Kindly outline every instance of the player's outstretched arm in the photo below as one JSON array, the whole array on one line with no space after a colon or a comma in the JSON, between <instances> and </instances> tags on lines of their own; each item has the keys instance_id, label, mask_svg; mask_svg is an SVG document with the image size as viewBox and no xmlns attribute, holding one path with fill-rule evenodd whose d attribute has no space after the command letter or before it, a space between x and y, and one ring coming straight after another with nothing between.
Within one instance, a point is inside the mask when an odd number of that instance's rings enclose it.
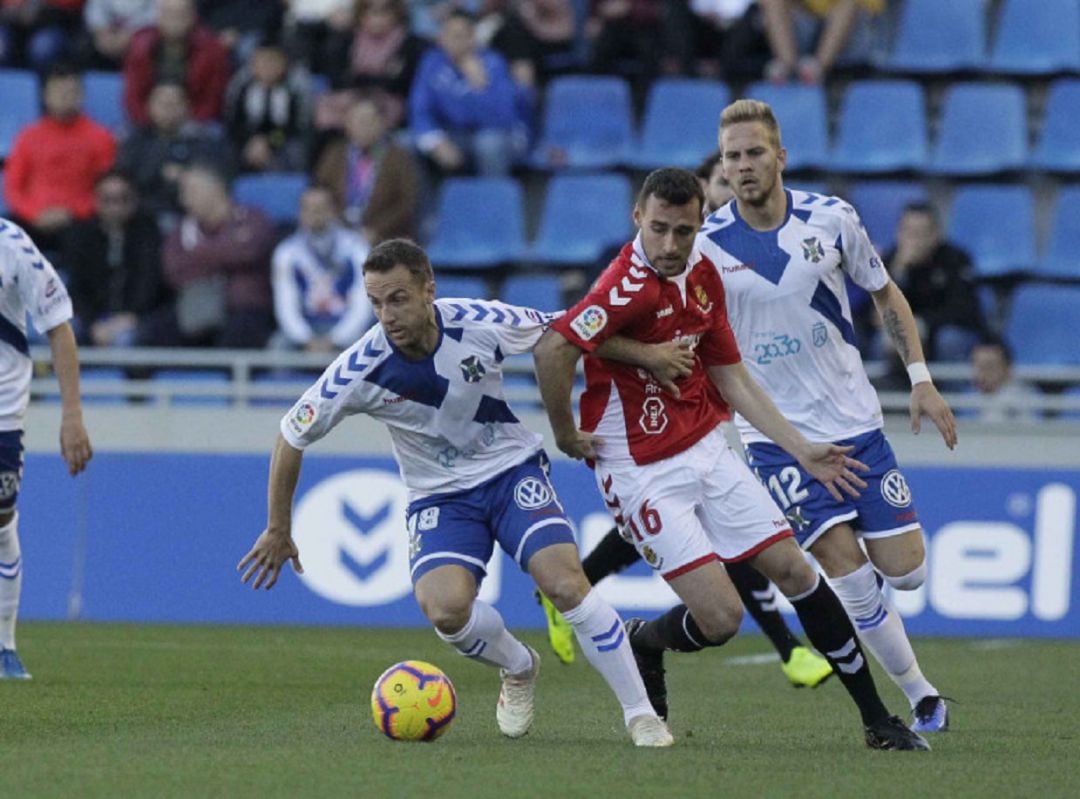
<instances>
[{"instance_id":1,"label":"player's outstretched arm","mask_svg":"<svg viewBox=\"0 0 1080 799\"><path fill-rule=\"evenodd\" d=\"M60 386L62 405L62 416L60 432L61 453L69 469L69 473L74 476L84 470L93 453L89 437L83 422L79 383L79 365L76 341L70 323L64 322L48 331L47 335L51 351L54 370Z\"/></svg>"},{"instance_id":2,"label":"player's outstretched arm","mask_svg":"<svg viewBox=\"0 0 1080 799\"><path fill-rule=\"evenodd\" d=\"M837 501L842 501L841 491L855 497L859 496L859 489L867 486L855 471L868 471L868 466L848 456L854 447L823 443L811 443L783 417L772 401L746 369L742 362L734 364L708 367L709 376L730 405L765 435L796 458L807 471L822 483Z\"/></svg>"},{"instance_id":3,"label":"player's outstretched arm","mask_svg":"<svg viewBox=\"0 0 1080 799\"><path fill-rule=\"evenodd\" d=\"M596 441L595 437L578 429L573 414L571 397L575 366L581 355L581 350L556 331L548 329L542 336L533 351L538 384L557 445L561 451L576 459L596 457Z\"/></svg>"},{"instance_id":4,"label":"player's outstretched arm","mask_svg":"<svg viewBox=\"0 0 1080 799\"><path fill-rule=\"evenodd\" d=\"M675 381L689 376L692 372L696 356L688 344L675 341L647 344L622 336L616 335L602 343L596 350L596 354L603 358L640 367L651 373L660 387L678 399L681 395Z\"/></svg>"},{"instance_id":5,"label":"player's outstretched arm","mask_svg":"<svg viewBox=\"0 0 1080 799\"><path fill-rule=\"evenodd\" d=\"M916 322L908 301L896 284L890 281L887 285L871 294L882 321L883 327L907 368L913 384L910 404L911 428L916 435L921 431L921 419L925 415L937 426L948 448L953 450L958 440L955 418L951 409L932 382L925 360Z\"/></svg>"},{"instance_id":6,"label":"player's outstretched arm","mask_svg":"<svg viewBox=\"0 0 1080 799\"><path fill-rule=\"evenodd\" d=\"M237 571L244 570L241 579L245 584L254 576L253 588L257 589L263 586L268 590L275 585L285 562L291 561L295 573L303 573L296 546L291 534L291 521L293 500L302 462L303 452L291 446L279 432L277 437L271 459L268 493L268 521L266 529L262 532L251 549L237 565Z\"/></svg>"}]
</instances>

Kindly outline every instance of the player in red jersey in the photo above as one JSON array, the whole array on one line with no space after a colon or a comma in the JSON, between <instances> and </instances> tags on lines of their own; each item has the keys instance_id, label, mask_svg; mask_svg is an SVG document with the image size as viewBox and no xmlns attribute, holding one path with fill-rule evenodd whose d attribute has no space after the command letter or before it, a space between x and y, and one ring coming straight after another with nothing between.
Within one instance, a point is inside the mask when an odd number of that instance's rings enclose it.
<instances>
[{"instance_id":1,"label":"player in red jersey","mask_svg":"<svg viewBox=\"0 0 1080 799\"><path fill-rule=\"evenodd\" d=\"M863 482L854 472L863 465L845 456L850 448L811 443L790 425L746 371L727 320L723 289L716 268L693 247L705 197L695 175L682 169L660 169L648 175L633 210L639 236L627 244L586 295L543 335L534 353L539 384L558 447L572 457L588 459L615 521L628 532L646 562L656 569L685 603L650 621L627 624L640 667L658 712L666 716L662 653L667 650L688 652L722 644L738 631L743 606L720 561L747 561L772 580L792 603L811 642L828 660L860 710L868 746L884 749L929 749L925 741L884 708L853 628L838 599L796 545L786 517L724 438L718 425L730 416L729 404L798 459L800 464L839 498L841 490L856 496ZM654 344L675 341L685 344L696 356L681 375L655 374L628 364L633 355L620 351L626 340ZM586 391L581 400L581 430L575 423L570 405L574 365L584 351L586 355ZM607 341L604 354L621 362L602 359L591 353Z\"/></svg>"}]
</instances>

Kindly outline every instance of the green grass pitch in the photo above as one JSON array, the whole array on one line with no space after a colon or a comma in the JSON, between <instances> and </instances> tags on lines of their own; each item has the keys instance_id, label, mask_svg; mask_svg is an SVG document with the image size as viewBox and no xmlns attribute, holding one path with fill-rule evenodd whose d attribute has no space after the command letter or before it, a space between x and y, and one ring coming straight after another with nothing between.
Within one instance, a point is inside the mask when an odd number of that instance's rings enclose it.
<instances>
[{"instance_id":1,"label":"green grass pitch","mask_svg":"<svg viewBox=\"0 0 1080 799\"><path fill-rule=\"evenodd\" d=\"M35 679L29 683L0 683L0 796L15 797L469 797L800 797L1080 797L1080 698L1075 675L1080 643L925 639L915 643L924 670L944 693L954 696L953 731L930 738L935 751L923 754L866 751L856 713L835 677L814 691L790 689L775 663L751 662L770 651L763 637L740 636L722 649L696 655L668 656L674 749L635 751L622 727L614 700L582 658L570 668L557 663L539 632L525 636L543 655L535 727L523 740L502 739L494 722L498 675L453 653L429 631L298 628L200 627L26 623L20 626L20 653ZM386 666L407 658L430 660L448 672L458 691L458 717L443 738L430 744L391 743L374 728L369 709L370 685ZM899 711L905 706L898 690L876 671L887 704Z\"/></svg>"}]
</instances>

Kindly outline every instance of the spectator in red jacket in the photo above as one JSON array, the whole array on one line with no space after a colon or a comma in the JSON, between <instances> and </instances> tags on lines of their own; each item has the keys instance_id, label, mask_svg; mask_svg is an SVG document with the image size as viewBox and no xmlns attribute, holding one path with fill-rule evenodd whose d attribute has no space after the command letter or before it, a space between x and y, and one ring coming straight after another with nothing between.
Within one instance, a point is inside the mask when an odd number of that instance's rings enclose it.
<instances>
[{"instance_id":1,"label":"spectator in red jacket","mask_svg":"<svg viewBox=\"0 0 1080 799\"><path fill-rule=\"evenodd\" d=\"M174 346L263 347L274 327L270 281L270 261L276 238L274 224L258 209L233 204L225 179L209 167L198 165L187 168L180 179L180 199L186 214L165 242L162 257L163 275L168 288L176 293L176 302L141 319L136 339L143 346Z\"/></svg>"},{"instance_id":2,"label":"spectator in red jacket","mask_svg":"<svg viewBox=\"0 0 1080 799\"><path fill-rule=\"evenodd\" d=\"M59 242L57 236L74 221L89 218L95 211L95 183L112 166L117 150L112 133L82 113L83 88L80 74L67 67L57 66L46 76L43 88L44 115L36 122L23 129L16 138L4 169L4 193L7 204L18 221L31 230L42 249L55 249Z\"/></svg>"},{"instance_id":3,"label":"spectator in red jacket","mask_svg":"<svg viewBox=\"0 0 1080 799\"><path fill-rule=\"evenodd\" d=\"M201 122L221 119L225 88L229 78L229 56L214 32L199 24L193 0L160 0L157 26L144 28L133 35L124 63L124 103L129 116L137 125L146 125L148 121L147 102L154 85L163 81L179 81L187 87L192 117Z\"/></svg>"}]
</instances>

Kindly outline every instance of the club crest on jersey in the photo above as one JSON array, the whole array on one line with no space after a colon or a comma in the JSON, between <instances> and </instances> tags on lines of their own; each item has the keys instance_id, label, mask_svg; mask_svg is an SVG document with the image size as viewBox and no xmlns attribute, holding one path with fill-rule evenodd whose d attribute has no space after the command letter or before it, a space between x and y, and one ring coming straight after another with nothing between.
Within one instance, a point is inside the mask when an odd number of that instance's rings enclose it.
<instances>
[{"instance_id":1,"label":"club crest on jersey","mask_svg":"<svg viewBox=\"0 0 1080 799\"><path fill-rule=\"evenodd\" d=\"M639 420L639 425L646 435L659 435L666 429L669 420L663 400L656 396L648 396L642 404L642 414Z\"/></svg>"},{"instance_id":2,"label":"club crest on jersey","mask_svg":"<svg viewBox=\"0 0 1080 799\"><path fill-rule=\"evenodd\" d=\"M479 382L487 372L476 355L471 355L460 362L460 367L464 378L466 382L473 383Z\"/></svg>"},{"instance_id":3,"label":"club crest on jersey","mask_svg":"<svg viewBox=\"0 0 1080 799\"><path fill-rule=\"evenodd\" d=\"M596 305L591 305L586 308L571 321L570 326L579 337L586 341L590 340L604 328L608 320L608 315L604 308Z\"/></svg>"},{"instance_id":4,"label":"club crest on jersey","mask_svg":"<svg viewBox=\"0 0 1080 799\"><path fill-rule=\"evenodd\" d=\"M0 472L0 500L9 500L17 494L20 485L19 474L17 471Z\"/></svg>"},{"instance_id":5,"label":"club crest on jersey","mask_svg":"<svg viewBox=\"0 0 1080 799\"><path fill-rule=\"evenodd\" d=\"M645 545L642 549L642 557L651 568L658 569L661 567L663 561L652 548L651 546Z\"/></svg>"},{"instance_id":6,"label":"club crest on jersey","mask_svg":"<svg viewBox=\"0 0 1080 799\"><path fill-rule=\"evenodd\" d=\"M822 322L817 322L812 327L812 342L815 347L822 347L827 343L828 337L826 325Z\"/></svg>"},{"instance_id":7,"label":"club crest on jersey","mask_svg":"<svg viewBox=\"0 0 1080 799\"><path fill-rule=\"evenodd\" d=\"M712 304L703 286L697 285L694 289L694 295L703 313L709 313L712 309Z\"/></svg>"},{"instance_id":8,"label":"club crest on jersey","mask_svg":"<svg viewBox=\"0 0 1080 799\"><path fill-rule=\"evenodd\" d=\"M881 481L881 493L886 502L895 507L900 508L908 507L912 501L912 496L906 480L900 471L896 469L892 469L885 474Z\"/></svg>"},{"instance_id":9,"label":"club crest on jersey","mask_svg":"<svg viewBox=\"0 0 1080 799\"><path fill-rule=\"evenodd\" d=\"M536 510L549 504L553 497L551 490L540 480L534 477L525 477L515 486L514 493L515 502L522 510Z\"/></svg>"},{"instance_id":10,"label":"club crest on jersey","mask_svg":"<svg viewBox=\"0 0 1080 799\"><path fill-rule=\"evenodd\" d=\"M815 237L810 237L802 241L803 254L805 259L814 263L819 263L823 258L825 254L824 249L819 240Z\"/></svg>"}]
</instances>

